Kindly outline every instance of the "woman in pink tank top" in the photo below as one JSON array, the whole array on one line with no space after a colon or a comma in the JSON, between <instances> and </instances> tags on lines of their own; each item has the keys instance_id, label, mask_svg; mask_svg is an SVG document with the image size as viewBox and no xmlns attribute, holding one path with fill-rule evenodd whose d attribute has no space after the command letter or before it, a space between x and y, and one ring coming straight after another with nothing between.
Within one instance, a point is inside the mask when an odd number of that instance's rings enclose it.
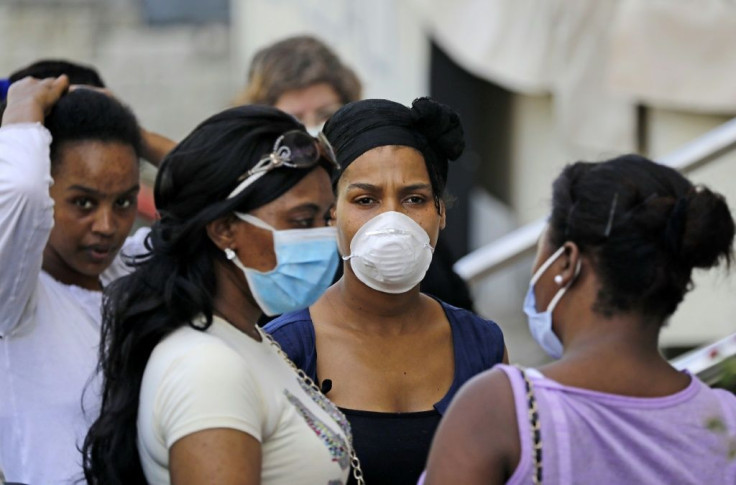
<instances>
[{"instance_id":1,"label":"woman in pink tank top","mask_svg":"<svg viewBox=\"0 0 736 485\"><path fill-rule=\"evenodd\" d=\"M426 485L450 483L475 484L621 484L687 484L736 483L736 397L727 391L711 389L694 376L674 369L658 352L659 332L692 285L691 275L694 268L710 268L732 260L734 221L724 198L706 188L694 185L676 171L636 155L626 155L601 163L578 162L567 166L553 184L552 208L546 229L540 239L534 269L524 307L533 337L556 362L523 373L517 367L499 366L472 379L457 395L435 435L424 481Z\"/></svg>"}]
</instances>

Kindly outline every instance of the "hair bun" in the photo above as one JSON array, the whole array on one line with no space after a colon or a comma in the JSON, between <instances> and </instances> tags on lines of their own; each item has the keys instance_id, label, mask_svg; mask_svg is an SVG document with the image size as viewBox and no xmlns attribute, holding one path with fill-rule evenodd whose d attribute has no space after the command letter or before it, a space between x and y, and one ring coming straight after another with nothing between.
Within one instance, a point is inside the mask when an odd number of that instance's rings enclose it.
<instances>
[{"instance_id":1,"label":"hair bun","mask_svg":"<svg viewBox=\"0 0 736 485\"><path fill-rule=\"evenodd\" d=\"M680 248L680 256L694 267L709 268L715 266L722 257L729 263L732 257L732 247L734 236L734 222L724 197L702 186L696 186L685 197L687 202L684 211L684 217Z\"/></svg>"},{"instance_id":2,"label":"hair bun","mask_svg":"<svg viewBox=\"0 0 736 485\"><path fill-rule=\"evenodd\" d=\"M413 101L411 110L415 125L419 131L423 134L432 148L440 155L449 160L456 160L462 153L465 147L464 133L459 116L453 109L430 98L422 97Z\"/></svg>"}]
</instances>

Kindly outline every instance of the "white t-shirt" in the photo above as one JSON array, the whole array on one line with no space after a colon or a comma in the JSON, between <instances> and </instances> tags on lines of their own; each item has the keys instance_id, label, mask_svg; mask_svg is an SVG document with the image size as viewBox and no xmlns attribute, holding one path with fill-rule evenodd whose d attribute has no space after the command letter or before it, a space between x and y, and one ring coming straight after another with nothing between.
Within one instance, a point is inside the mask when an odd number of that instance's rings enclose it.
<instances>
[{"instance_id":1,"label":"white t-shirt","mask_svg":"<svg viewBox=\"0 0 736 485\"><path fill-rule=\"evenodd\" d=\"M85 413L82 409L83 390L94 374L98 358L101 293L58 282L41 269L43 251L53 225L53 200L49 197L50 175L49 147L52 137L41 124L6 125L0 129L0 468L7 481L38 485L68 484L81 477L81 454L78 450L99 409L99 380L95 379L84 393ZM137 254L143 251L142 242L148 230L141 230L123 246L123 254ZM103 284L128 271L120 255L101 277Z\"/></svg>"},{"instance_id":2,"label":"white t-shirt","mask_svg":"<svg viewBox=\"0 0 736 485\"><path fill-rule=\"evenodd\" d=\"M345 484L350 468L349 440L350 429L346 418L320 393L310 389L264 336L262 342L255 341L225 321L216 317L207 331L196 330L187 325L175 331L156 346L149 360L143 377L138 414L138 448L146 478L152 485L169 484L169 449L179 439L194 432L214 428L230 428L250 434L262 444L261 484L265 485L324 484Z\"/></svg>"}]
</instances>

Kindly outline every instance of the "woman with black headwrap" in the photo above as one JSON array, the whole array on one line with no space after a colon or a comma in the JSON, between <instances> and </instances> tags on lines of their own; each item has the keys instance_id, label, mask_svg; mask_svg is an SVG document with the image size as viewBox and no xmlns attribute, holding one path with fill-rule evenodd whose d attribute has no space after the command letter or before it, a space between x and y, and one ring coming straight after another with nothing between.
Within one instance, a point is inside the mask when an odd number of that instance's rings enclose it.
<instances>
[{"instance_id":1,"label":"woman with black headwrap","mask_svg":"<svg viewBox=\"0 0 736 485\"><path fill-rule=\"evenodd\" d=\"M204 121L167 156L156 178L155 199L161 218L153 224L148 242L149 254L138 261L136 271L107 288L102 328L101 368L104 380L101 412L88 434L83 447L85 477L89 484L258 484L345 483L352 456L350 428L345 418L306 376L299 374L273 340L255 324L262 312L270 315L303 308L316 300L331 282L338 263L335 230L325 224L334 200L330 177L337 167L332 149L325 140L312 138L294 118L272 107L249 106L229 109Z\"/></svg>"},{"instance_id":2,"label":"woman with black headwrap","mask_svg":"<svg viewBox=\"0 0 736 485\"><path fill-rule=\"evenodd\" d=\"M464 147L463 132L456 112L428 98L420 98L409 108L387 100L363 100L343 106L326 124L324 132L335 148L343 170L336 184L336 204L334 215L340 253L344 261L344 275L314 305L302 311L284 315L266 327L298 366L314 380L320 379L322 389L342 410L351 424L367 483L396 484L415 483L422 471L434 431L457 389L472 376L507 359L502 333L496 324L422 293L418 286L429 266L439 233L445 224L445 207L442 195L448 175L448 161L458 158Z\"/></svg>"}]
</instances>

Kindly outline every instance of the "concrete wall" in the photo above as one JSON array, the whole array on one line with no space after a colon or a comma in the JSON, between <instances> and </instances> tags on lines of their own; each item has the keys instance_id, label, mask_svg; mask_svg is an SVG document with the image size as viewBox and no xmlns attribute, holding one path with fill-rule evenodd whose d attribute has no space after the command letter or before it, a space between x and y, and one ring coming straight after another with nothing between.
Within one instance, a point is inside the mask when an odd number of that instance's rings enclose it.
<instances>
[{"instance_id":1,"label":"concrete wall","mask_svg":"<svg viewBox=\"0 0 736 485\"><path fill-rule=\"evenodd\" d=\"M228 27L220 25L152 28L141 23L136 1L106 2L13 2L0 5L0 75L9 73L40 58L65 58L96 66L107 84L117 96L130 105L144 126L175 139L183 137L201 120L227 106L235 88L235 80L231 70L231 52Z\"/></svg>"}]
</instances>

